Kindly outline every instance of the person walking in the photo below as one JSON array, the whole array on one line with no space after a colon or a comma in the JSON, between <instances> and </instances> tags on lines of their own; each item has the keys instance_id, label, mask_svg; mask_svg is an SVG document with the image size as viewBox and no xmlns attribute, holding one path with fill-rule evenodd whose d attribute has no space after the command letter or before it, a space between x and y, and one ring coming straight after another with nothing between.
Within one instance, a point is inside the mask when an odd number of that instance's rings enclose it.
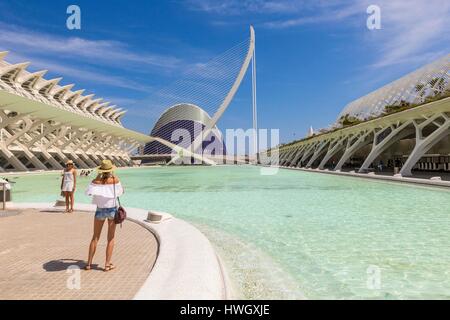
<instances>
[{"instance_id":1,"label":"person walking","mask_svg":"<svg viewBox=\"0 0 450 320\"><path fill-rule=\"evenodd\" d=\"M114 171L116 168L110 160L103 160L101 164L97 169L98 173L97 177L90 183L86 191L86 195L92 196L92 203L97 206L94 219L94 229L92 238L89 247L88 260L84 270L91 270L91 267L103 226L105 221L107 221L108 227L106 255L104 271L109 271L115 268L111 261L115 242L115 233L116 225L114 220L118 207L117 198L123 194L124 190L120 182L118 177L114 175Z\"/></svg>"}]
</instances>

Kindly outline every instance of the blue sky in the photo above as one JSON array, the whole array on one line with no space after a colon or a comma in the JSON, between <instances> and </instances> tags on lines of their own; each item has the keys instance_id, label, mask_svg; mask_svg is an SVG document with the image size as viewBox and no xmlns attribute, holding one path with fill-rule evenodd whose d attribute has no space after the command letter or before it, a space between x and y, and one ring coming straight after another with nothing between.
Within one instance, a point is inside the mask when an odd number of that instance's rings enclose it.
<instances>
[{"instance_id":1,"label":"blue sky","mask_svg":"<svg viewBox=\"0 0 450 320\"><path fill-rule=\"evenodd\" d=\"M149 100L153 91L163 88L177 79L190 66L206 62L248 37L248 26L253 23L256 31L257 54L259 126L263 128L279 128L282 142L305 136L310 125L317 129L333 123L341 109L349 102L449 52L450 2L446 0L316 1L206 0L166 1L4 1L0 2L0 50L10 50L7 60L11 62L32 61L31 70L49 69L46 78L63 77L61 84L75 83L77 87L129 110L123 120L125 126L148 134L155 119L148 116ZM249 128L251 124L251 102L250 77L247 76L233 102L219 124L220 128ZM66 25L66 9L71 3L81 7L81 30L67 30ZM366 8L373 3L381 8L381 30L369 30L366 26L367 17Z\"/></svg>"}]
</instances>

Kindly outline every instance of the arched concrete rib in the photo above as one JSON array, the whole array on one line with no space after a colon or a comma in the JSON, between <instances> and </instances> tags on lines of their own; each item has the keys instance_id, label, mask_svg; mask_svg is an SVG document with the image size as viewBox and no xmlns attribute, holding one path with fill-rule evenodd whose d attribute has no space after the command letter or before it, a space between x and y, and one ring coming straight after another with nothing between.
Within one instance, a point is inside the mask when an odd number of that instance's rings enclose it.
<instances>
[{"instance_id":1,"label":"arched concrete rib","mask_svg":"<svg viewBox=\"0 0 450 320\"><path fill-rule=\"evenodd\" d=\"M336 138L336 140L332 142L330 142L329 148L326 154L320 163L318 167L321 170L323 170L328 161L338 152L343 148L344 148L344 141L349 137L345 136L344 137Z\"/></svg>"},{"instance_id":2,"label":"arched concrete rib","mask_svg":"<svg viewBox=\"0 0 450 320\"><path fill-rule=\"evenodd\" d=\"M377 143L378 136L383 133L387 128L385 128L374 134L374 138L373 142L372 149L361 166L358 172L365 172L377 157L396 142L414 133L414 130L404 130L413 122L407 121L400 125L396 128L391 125L391 131L384 139Z\"/></svg>"},{"instance_id":3,"label":"arched concrete rib","mask_svg":"<svg viewBox=\"0 0 450 320\"><path fill-rule=\"evenodd\" d=\"M292 152L291 150L286 150L288 151L285 151L281 153L280 154L279 162L281 166L282 165Z\"/></svg>"},{"instance_id":4,"label":"arched concrete rib","mask_svg":"<svg viewBox=\"0 0 450 320\"><path fill-rule=\"evenodd\" d=\"M295 148L294 147L292 154L290 154L289 158L286 160L285 165L287 166L291 166L291 165L293 161L297 155L299 151L299 149Z\"/></svg>"},{"instance_id":5,"label":"arched concrete rib","mask_svg":"<svg viewBox=\"0 0 450 320\"><path fill-rule=\"evenodd\" d=\"M296 167L298 162L302 155L306 147L304 146L302 146L297 149L297 152L294 157L289 166L292 167Z\"/></svg>"},{"instance_id":6,"label":"arched concrete rib","mask_svg":"<svg viewBox=\"0 0 450 320\"><path fill-rule=\"evenodd\" d=\"M255 42L255 35L254 28L250 25L250 37L249 48L246 56L244 60L243 64L237 77L230 90L219 107L209 123L205 127L202 133L196 137L191 145L188 149L194 150L194 152L201 146L202 142L202 137L207 137L212 129L215 127L218 121L228 107L237 91L243 79L252 59L254 54ZM178 157L173 157L169 164L176 160ZM202 160L204 158L201 156Z\"/></svg>"},{"instance_id":7,"label":"arched concrete rib","mask_svg":"<svg viewBox=\"0 0 450 320\"><path fill-rule=\"evenodd\" d=\"M328 140L324 140L324 141L316 145L315 150L312 156L306 165L306 168L310 168L313 164L316 159L326 150L325 148L329 142Z\"/></svg>"},{"instance_id":8,"label":"arched concrete rib","mask_svg":"<svg viewBox=\"0 0 450 320\"><path fill-rule=\"evenodd\" d=\"M374 132L370 130L362 133L358 136L354 137L354 139L348 139L347 144L347 146L344 152L344 153L336 166L333 170L341 170L346 161L356 152L363 147L371 143L371 140L366 138Z\"/></svg>"},{"instance_id":9,"label":"arched concrete rib","mask_svg":"<svg viewBox=\"0 0 450 320\"><path fill-rule=\"evenodd\" d=\"M412 175L411 171L414 166L427 151L446 136L449 135L450 121L449 117L445 113L441 113L419 124L414 121L414 125L416 130L416 143L414 148L407 160L401 169L400 174L403 176L410 176ZM426 137L423 137L423 133L422 131L431 121L439 127ZM444 119L444 124L438 125L435 121L436 119L441 117Z\"/></svg>"},{"instance_id":10,"label":"arched concrete rib","mask_svg":"<svg viewBox=\"0 0 450 320\"><path fill-rule=\"evenodd\" d=\"M307 147L304 153L303 153L298 165L299 167L303 167L304 165L304 163L312 154L316 145L316 143L313 143L308 146L310 147Z\"/></svg>"},{"instance_id":11,"label":"arched concrete rib","mask_svg":"<svg viewBox=\"0 0 450 320\"><path fill-rule=\"evenodd\" d=\"M280 165L286 165L288 161L295 152L295 149L293 149L287 152L283 155L283 159L280 159Z\"/></svg>"}]
</instances>

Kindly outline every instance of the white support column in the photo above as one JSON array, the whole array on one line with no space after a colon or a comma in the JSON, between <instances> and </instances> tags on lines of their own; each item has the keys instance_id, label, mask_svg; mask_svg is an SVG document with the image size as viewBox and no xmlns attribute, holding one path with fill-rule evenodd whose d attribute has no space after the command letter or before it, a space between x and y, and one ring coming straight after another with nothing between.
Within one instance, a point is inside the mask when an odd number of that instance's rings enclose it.
<instances>
[{"instance_id":1,"label":"white support column","mask_svg":"<svg viewBox=\"0 0 450 320\"><path fill-rule=\"evenodd\" d=\"M80 130L76 128L69 128L74 130L70 133L70 140L68 137L65 143L64 141L60 147L60 149L64 152L66 148L70 146L70 144L73 144L78 137L80 135L84 133Z\"/></svg>"},{"instance_id":2,"label":"white support column","mask_svg":"<svg viewBox=\"0 0 450 320\"><path fill-rule=\"evenodd\" d=\"M10 136L3 142L2 141L3 148L9 149L10 144L14 144L21 149L24 153L27 159L33 164L36 169L47 170L47 168L28 148L19 141L19 138L27 132L32 128L33 124L32 120L26 118L22 120L25 121L25 126L21 129L15 132L9 133L6 129L4 133ZM19 162L21 161L16 158Z\"/></svg>"},{"instance_id":3,"label":"white support column","mask_svg":"<svg viewBox=\"0 0 450 320\"><path fill-rule=\"evenodd\" d=\"M264 163L262 164L267 165L271 165L278 166L279 164L278 160L280 159L275 156L275 153L277 152L270 153L270 156L268 152L266 153L265 154Z\"/></svg>"},{"instance_id":4,"label":"white support column","mask_svg":"<svg viewBox=\"0 0 450 320\"><path fill-rule=\"evenodd\" d=\"M74 152L72 147L70 145L75 143L75 138L81 134L85 133L79 130L80 129L75 129L74 135L73 133L71 137L71 138L66 141L60 148L60 149L63 154L66 153L70 153L71 157L72 157L79 168L81 168L86 169L90 167ZM68 148L69 150L66 149Z\"/></svg>"},{"instance_id":5,"label":"white support column","mask_svg":"<svg viewBox=\"0 0 450 320\"><path fill-rule=\"evenodd\" d=\"M67 157L57 148L56 143L64 137L69 127L61 125L57 126L53 126L49 129L44 131L50 132L45 135L48 143L37 143L36 146L42 153L42 154L52 166L55 169L59 170L63 169L63 167L58 160L55 159L48 151L51 147L58 155L62 161L68 161ZM56 130L60 131L56 134L55 134L53 138L46 136L50 134Z\"/></svg>"},{"instance_id":6,"label":"white support column","mask_svg":"<svg viewBox=\"0 0 450 320\"><path fill-rule=\"evenodd\" d=\"M25 126L12 134L13 135L4 142L7 146L16 141L21 137L27 133L32 132L38 127L45 122L47 121L45 120L41 120L33 122L32 120L28 118L24 118L23 121L25 122ZM28 144L24 143L25 147L26 146Z\"/></svg>"},{"instance_id":7,"label":"white support column","mask_svg":"<svg viewBox=\"0 0 450 320\"><path fill-rule=\"evenodd\" d=\"M5 169L8 165L12 165L16 170L21 171L28 171L28 169L7 147L4 142L5 141L4 136L10 135L3 129L8 125L24 118L25 116L18 115L13 117L8 117L2 109L0 112L0 117L2 121L0 124L1 136L0 147L0 151L3 156L7 162L5 166Z\"/></svg>"},{"instance_id":8,"label":"white support column","mask_svg":"<svg viewBox=\"0 0 450 320\"><path fill-rule=\"evenodd\" d=\"M280 156L279 161L280 165L282 165L288 156L290 152L290 150L286 150L288 151L280 151Z\"/></svg>"},{"instance_id":9,"label":"white support column","mask_svg":"<svg viewBox=\"0 0 450 320\"><path fill-rule=\"evenodd\" d=\"M83 168L90 168L98 166L84 153L83 146L83 144L92 137L93 133L90 131L81 132L82 131L76 131L78 137L80 132L82 133L81 137L80 137L78 142L74 142L72 147L69 142L66 147L67 148L71 151L71 155L74 157L76 162ZM77 154L77 152L80 153L83 159L80 158Z\"/></svg>"},{"instance_id":10,"label":"white support column","mask_svg":"<svg viewBox=\"0 0 450 320\"><path fill-rule=\"evenodd\" d=\"M129 145L126 147L122 148L122 151L120 155L121 159L125 162L127 166L132 166L133 164L132 159L131 161L130 153L142 143L129 139Z\"/></svg>"},{"instance_id":11,"label":"white support column","mask_svg":"<svg viewBox=\"0 0 450 320\"><path fill-rule=\"evenodd\" d=\"M99 147L97 151L99 151L96 153L97 157L103 154L104 154L105 150L109 148L111 146L111 142L113 138L111 135L108 135L106 138L105 142L100 146Z\"/></svg>"},{"instance_id":12,"label":"white support column","mask_svg":"<svg viewBox=\"0 0 450 320\"><path fill-rule=\"evenodd\" d=\"M102 157L111 160L115 165L120 166L118 167L123 166L123 163L117 158L116 157L117 151L118 153L117 145L120 143L121 139L117 137L112 137L106 150L102 153Z\"/></svg>"},{"instance_id":13,"label":"white support column","mask_svg":"<svg viewBox=\"0 0 450 320\"><path fill-rule=\"evenodd\" d=\"M400 171L401 176L410 176L412 175L411 171L414 166L421 157L432 147L446 136L449 134L450 123L450 119L445 113L441 113L419 124L414 121L414 125L416 130L416 143L414 148L407 160ZM423 130L430 122L437 126L437 129L430 134L426 137L423 136ZM437 118L443 118L444 122L440 124L436 122Z\"/></svg>"},{"instance_id":14,"label":"white support column","mask_svg":"<svg viewBox=\"0 0 450 320\"><path fill-rule=\"evenodd\" d=\"M297 167L297 165L302 157L309 147L309 145L308 144L304 144L298 149L292 161L291 166L292 167Z\"/></svg>"},{"instance_id":15,"label":"white support column","mask_svg":"<svg viewBox=\"0 0 450 320\"><path fill-rule=\"evenodd\" d=\"M15 142L16 145L21 148L25 155L28 160L34 165L36 169L45 170L49 169L28 149L25 146L18 142Z\"/></svg>"},{"instance_id":16,"label":"white support column","mask_svg":"<svg viewBox=\"0 0 450 320\"><path fill-rule=\"evenodd\" d=\"M80 142L72 148L73 152L79 151L83 160L87 165L88 163L88 167L92 168L97 166L97 164L87 155L85 151L84 144L90 140L94 136L94 132L88 132L84 137L80 138Z\"/></svg>"},{"instance_id":17,"label":"white support column","mask_svg":"<svg viewBox=\"0 0 450 320\"><path fill-rule=\"evenodd\" d=\"M297 165L298 160L300 159L304 151L306 146L304 145L303 145L297 149L297 152L294 157L290 165L290 167L296 167Z\"/></svg>"},{"instance_id":18,"label":"white support column","mask_svg":"<svg viewBox=\"0 0 450 320\"><path fill-rule=\"evenodd\" d=\"M101 161L101 159L97 156L96 152L102 150L105 146L107 139L108 141L108 136L105 135L107 134L101 133L96 133L93 138L93 142L92 142L90 147L89 145L85 151L84 151L87 156L93 158L93 162L97 164L98 165L100 165Z\"/></svg>"},{"instance_id":19,"label":"white support column","mask_svg":"<svg viewBox=\"0 0 450 320\"><path fill-rule=\"evenodd\" d=\"M366 172L369 167L377 157L394 143L414 133L414 130L405 130L413 121L407 121L402 124L398 124L397 126L391 125L390 128L390 133L380 141L378 141L381 134L383 134L388 127L382 129L377 132L374 132L374 136L373 141L372 148L369 154L364 161L359 171L361 173Z\"/></svg>"},{"instance_id":20,"label":"white support column","mask_svg":"<svg viewBox=\"0 0 450 320\"><path fill-rule=\"evenodd\" d=\"M355 136L354 139L348 139L347 144L346 150L337 164L333 170L338 171L342 169L342 167L349 158L357 151L371 142L371 141L367 139L368 136L373 133L372 129L367 131L359 133L359 135Z\"/></svg>"},{"instance_id":21,"label":"white support column","mask_svg":"<svg viewBox=\"0 0 450 320\"><path fill-rule=\"evenodd\" d=\"M104 133L100 133L94 137L95 141L90 148L86 150L86 154L89 155L94 158L96 162L97 162L99 166L102 160L100 156L104 154L105 150L106 150L111 147L111 141L113 137Z\"/></svg>"},{"instance_id":22,"label":"white support column","mask_svg":"<svg viewBox=\"0 0 450 320\"><path fill-rule=\"evenodd\" d=\"M296 150L294 149L292 150L288 150L282 160L281 162L280 160L280 164L284 166L291 157L295 152Z\"/></svg>"},{"instance_id":23,"label":"white support column","mask_svg":"<svg viewBox=\"0 0 450 320\"><path fill-rule=\"evenodd\" d=\"M48 139L48 135L62 127L63 126L60 124L55 125L49 124L43 126L45 127L44 128L42 132L34 137L31 138L31 140L25 143L26 147L31 148L36 144L36 142L40 141L43 139Z\"/></svg>"},{"instance_id":24,"label":"white support column","mask_svg":"<svg viewBox=\"0 0 450 320\"><path fill-rule=\"evenodd\" d=\"M297 149L293 149L286 158L282 164L282 165L287 166L288 166L293 159L297 151Z\"/></svg>"},{"instance_id":25,"label":"white support column","mask_svg":"<svg viewBox=\"0 0 450 320\"><path fill-rule=\"evenodd\" d=\"M0 126L0 149L7 162L5 166L12 165L16 169L20 171L27 171L28 169L12 152L8 150L7 146L4 144L5 138L8 134L4 128L9 125L17 122L23 119L29 115L23 115L17 114L16 116L10 117L2 110L0 110L0 117L1 121Z\"/></svg>"},{"instance_id":26,"label":"white support column","mask_svg":"<svg viewBox=\"0 0 450 320\"><path fill-rule=\"evenodd\" d=\"M325 146L330 142L328 140L324 140L317 145L313 154L306 166L306 168L310 168L312 166L314 162L324 151Z\"/></svg>"},{"instance_id":27,"label":"white support column","mask_svg":"<svg viewBox=\"0 0 450 320\"><path fill-rule=\"evenodd\" d=\"M114 157L115 161L119 163L122 166L126 166L128 165L127 162L120 158L122 157L120 156L121 150L121 146L125 139L124 139L120 138L122 139L117 139L117 144L116 142L114 150L115 149L111 155L109 156Z\"/></svg>"},{"instance_id":28,"label":"white support column","mask_svg":"<svg viewBox=\"0 0 450 320\"><path fill-rule=\"evenodd\" d=\"M68 126L61 126L58 133L55 134L53 138L47 138L47 142L46 144L40 143L42 144L37 144L37 146L40 150L44 150L47 151L51 149L51 150L55 151L61 160L61 161L66 162L69 160L64 154L58 144L62 140L63 140L67 133L67 131L71 128Z\"/></svg>"},{"instance_id":29,"label":"white support column","mask_svg":"<svg viewBox=\"0 0 450 320\"><path fill-rule=\"evenodd\" d=\"M119 153L119 146L122 140L120 137L113 137L113 139L111 139L111 143L108 149L105 153L105 155L109 156L113 156Z\"/></svg>"},{"instance_id":30,"label":"white support column","mask_svg":"<svg viewBox=\"0 0 450 320\"><path fill-rule=\"evenodd\" d=\"M0 151L9 164L13 166L16 170L21 171L28 171L28 169L17 157L2 144L0 144Z\"/></svg>"},{"instance_id":31,"label":"white support column","mask_svg":"<svg viewBox=\"0 0 450 320\"><path fill-rule=\"evenodd\" d=\"M258 135L257 114L257 97L256 92L257 94L256 87L256 39L254 39L254 47L252 61L252 95L253 117L253 121L254 137L255 159L256 164L260 163L259 162L258 155Z\"/></svg>"},{"instance_id":32,"label":"white support column","mask_svg":"<svg viewBox=\"0 0 450 320\"><path fill-rule=\"evenodd\" d=\"M317 143L312 143L305 151L302 156L300 161L298 167L304 167L304 163L313 152L315 148Z\"/></svg>"},{"instance_id":33,"label":"white support column","mask_svg":"<svg viewBox=\"0 0 450 320\"><path fill-rule=\"evenodd\" d=\"M326 154L320 163L318 169L323 170L328 161L338 152L344 147L343 143L347 138L347 136L343 136L345 137L338 138L337 137L335 141L330 141L329 148Z\"/></svg>"}]
</instances>

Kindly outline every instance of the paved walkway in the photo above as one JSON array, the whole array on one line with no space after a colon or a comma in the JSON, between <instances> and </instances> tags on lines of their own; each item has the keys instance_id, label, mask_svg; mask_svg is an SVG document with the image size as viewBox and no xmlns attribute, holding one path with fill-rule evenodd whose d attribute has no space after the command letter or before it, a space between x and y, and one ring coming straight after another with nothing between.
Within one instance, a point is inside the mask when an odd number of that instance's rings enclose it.
<instances>
[{"instance_id":1,"label":"paved walkway","mask_svg":"<svg viewBox=\"0 0 450 320\"><path fill-rule=\"evenodd\" d=\"M69 266L84 267L87 257L89 241L92 235L93 215L83 212L68 214L45 212L30 209L8 215L0 214L0 299L132 299L147 278L156 260L158 244L152 233L134 222L126 221L121 229L118 225L116 232L116 246L112 260L117 268L109 272L103 272L105 254L107 225L105 223L94 261L93 269L89 271L68 269Z\"/></svg>"}]
</instances>

